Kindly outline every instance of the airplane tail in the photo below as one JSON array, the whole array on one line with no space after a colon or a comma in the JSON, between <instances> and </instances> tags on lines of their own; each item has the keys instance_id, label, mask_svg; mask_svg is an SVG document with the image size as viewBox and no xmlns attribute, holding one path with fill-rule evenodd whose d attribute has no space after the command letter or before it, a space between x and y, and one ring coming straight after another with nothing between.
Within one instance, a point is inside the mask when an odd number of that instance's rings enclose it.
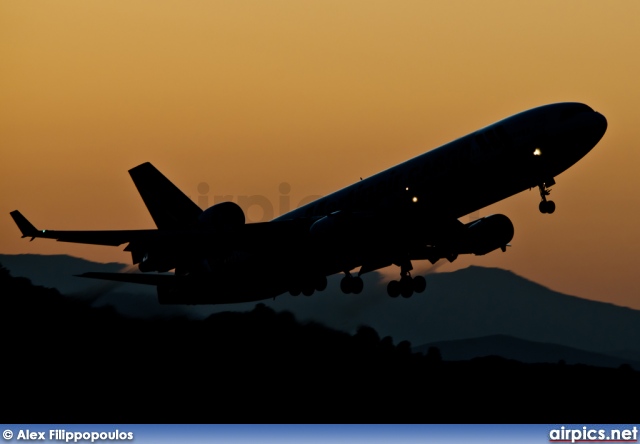
<instances>
[{"instance_id":1,"label":"airplane tail","mask_svg":"<svg viewBox=\"0 0 640 444\"><path fill-rule=\"evenodd\" d=\"M195 224L202 210L148 161L129 170L130 175L156 225L160 229L174 229L178 230L187 228Z\"/></svg>"}]
</instances>

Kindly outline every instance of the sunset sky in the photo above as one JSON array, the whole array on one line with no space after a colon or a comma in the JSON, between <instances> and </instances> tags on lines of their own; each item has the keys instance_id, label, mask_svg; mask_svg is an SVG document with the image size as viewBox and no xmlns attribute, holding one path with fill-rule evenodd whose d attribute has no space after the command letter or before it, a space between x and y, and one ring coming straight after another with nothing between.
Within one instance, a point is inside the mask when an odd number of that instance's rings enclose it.
<instances>
[{"instance_id":1,"label":"sunset sky","mask_svg":"<svg viewBox=\"0 0 640 444\"><path fill-rule=\"evenodd\" d=\"M67 1L5 1L0 4L0 253L68 254L97 261L130 263L130 254L117 248L22 239L8 212L18 209L40 229L129 229L155 227L126 170L149 160L197 203L213 203L215 196L266 196L278 216L285 182L292 208L308 196L323 195L518 112L551 102L574 101L585 103L606 116L609 126L601 142L585 158L557 178L551 197L558 206L553 216L538 213L538 190L526 191L480 211L480 215L503 212L514 222L515 236L507 252L465 257L437 269L445 272L472 265L502 267L562 293L640 309L640 150L640 1L434 1L315 0ZM258 220L264 216L256 206L249 209L249 219ZM429 263L417 263L416 268L425 271Z\"/></svg>"}]
</instances>

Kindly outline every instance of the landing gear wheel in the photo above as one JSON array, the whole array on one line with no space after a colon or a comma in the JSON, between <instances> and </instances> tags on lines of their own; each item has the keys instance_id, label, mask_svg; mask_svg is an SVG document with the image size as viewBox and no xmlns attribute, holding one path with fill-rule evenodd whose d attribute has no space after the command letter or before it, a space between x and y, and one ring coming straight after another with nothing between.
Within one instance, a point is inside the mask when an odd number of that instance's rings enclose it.
<instances>
[{"instance_id":1,"label":"landing gear wheel","mask_svg":"<svg viewBox=\"0 0 640 444\"><path fill-rule=\"evenodd\" d=\"M291 288L289 291L292 296L299 296L301 292L301 289L298 287L293 287L295 288Z\"/></svg>"},{"instance_id":2,"label":"landing gear wheel","mask_svg":"<svg viewBox=\"0 0 640 444\"><path fill-rule=\"evenodd\" d=\"M539 204L539 211L544 214L546 213L547 201L541 201Z\"/></svg>"},{"instance_id":3,"label":"landing gear wheel","mask_svg":"<svg viewBox=\"0 0 640 444\"><path fill-rule=\"evenodd\" d=\"M401 277L400 284L401 292L400 290L401 295L405 298L408 298L412 296L414 291L413 286L413 280L409 275Z\"/></svg>"},{"instance_id":4,"label":"landing gear wheel","mask_svg":"<svg viewBox=\"0 0 640 444\"><path fill-rule=\"evenodd\" d=\"M552 214L555 210L556 207L554 202L552 201L547 201L545 200L540 202L539 207L540 212L544 214Z\"/></svg>"},{"instance_id":5,"label":"landing gear wheel","mask_svg":"<svg viewBox=\"0 0 640 444\"><path fill-rule=\"evenodd\" d=\"M327 278L324 276L319 276L316 281L315 284L315 289L318 291L323 291L326 289L327 285Z\"/></svg>"},{"instance_id":6,"label":"landing gear wheel","mask_svg":"<svg viewBox=\"0 0 640 444\"><path fill-rule=\"evenodd\" d=\"M425 278L422 276L417 276L413 278L413 290L417 293L422 293L426 288L427 283Z\"/></svg>"},{"instance_id":7,"label":"landing gear wheel","mask_svg":"<svg viewBox=\"0 0 640 444\"><path fill-rule=\"evenodd\" d=\"M313 286L309 285L304 287L303 286L302 293L306 296L310 296L314 293L315 289Z\"/></svg>"},{"instance_id":8,"label":"landing gear wheel","mask_svg":"<svg viewBox=\"0 0 640 444\"><path fill-rule=\"evenodd\" d=\"M397 280L393 280L388 283L387 288L387 292L389 296L393 298L397 298L400 294L400 290L401 290L400 286L400 282L396 281Z\"/></svg>"},{"instance_id":9,"label":"landing gear wheel","mask_svg":"<svg viewBox=\"0 0 640 444\"><path fill-rule=\"evenodd\" d=\"M346 277L343 277L340 283L340 287L342 292L346 294L350 294L352 292L351 287L351 279L353 279L349 276L344 276Z\"/></svg>"},{"instance_id":10,"label":"landing gear wheel","mask_svg":"<svg viewBox=\"0 0 640 444\"><path fill-rule=\"evenodd\" d=\"M363 282L362 278L358 277L355 277L351 279L351 284L350 282L351 288L351 292L354 294L359 294L362 292L363 288Z\"/></svg>"},{"instance_id":11,"label":"landing gear wheel","mask_svg":"<svg viewBox=\"0 0 640 444\"><path fill-rule=\"evenodd\" d=\"M552 201L547 201L547 206L546 210L547 214L551 214L554 213L556 207L554 202Z\"/></svg>"}]
</instances>

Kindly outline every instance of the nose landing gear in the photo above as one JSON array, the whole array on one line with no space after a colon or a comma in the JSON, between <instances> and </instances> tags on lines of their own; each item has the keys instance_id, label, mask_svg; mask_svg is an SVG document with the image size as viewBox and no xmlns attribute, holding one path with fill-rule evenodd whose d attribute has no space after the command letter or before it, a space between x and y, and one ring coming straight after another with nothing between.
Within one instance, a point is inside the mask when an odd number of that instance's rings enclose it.
<instances>
[{"instance_id":1,"label":"nose landing gear","mask_svg":"<svg viewBox=\"0 0 640 444\"><path fill-rule=\"evenodd\" d=\"M542 200L539 204L539 211L544 214L552 214L555 210L556 206L554 202L545 198L550 194L551 190L548 186L555 184L555 183L552 179L550 183L544 182L538 185L540 191L540 195Z\"/></svg>"}]
</instances>

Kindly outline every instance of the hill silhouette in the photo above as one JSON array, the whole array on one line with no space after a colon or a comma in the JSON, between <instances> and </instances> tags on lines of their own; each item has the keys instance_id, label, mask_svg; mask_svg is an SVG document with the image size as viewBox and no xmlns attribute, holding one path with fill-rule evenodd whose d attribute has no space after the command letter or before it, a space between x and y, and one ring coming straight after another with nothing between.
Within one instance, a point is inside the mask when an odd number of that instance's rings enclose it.
<instances>
[{"instance_id":1,"label":"hill silhouette","mask_svg":"<svg viewBox=\"0 0 640 444\"><path fill-rule=\"evenodd\" d=\"M622 358L640 360L640 311L563 294L521 277L510 271L494 268L472 266L451 272L440 272L428 275L426 292L407 299L391 299L386 294L385 281L372 273L365 275L365 289L361 295L344 295L331 292L337 285L337 280L330 280L328 291L308 298L278 298L268 304L276 310L285 309L293 311L300 320L315 320L332 327L352 332L356 324L372 325L382 336L388 335L408 340L417 346L433 342L466 339L494 335L506 335L526 340L560 345Z\"/></svg>"},{"instance_id":2,"label":"hill silhouette","mask_svg":"<svg viewBox=\"0 0 640 444\"><path fill-rule=\"evenodd\" d=\"M10 269L14 276L26 277L36 285L57 289L63 294L83 299L97 307L104 306L110 306L114 308L120 313L128 316L148 318L157 317L173 317L182 315L197 318L204 318L213 311L191 306L165 306L157 304L157 295L155 287L144 285L114 282L80 278L75 275L90 271L103 272L123 272L131 267L127 264L112 262L103 264L67 255L46 255L24 254L12 255L0 254L0 262ZM247 306L244 310L252 308Z\"/></svg>"},{"instance_id":3,"label":"hill silhouette","mask_svg":"<svg viewBox=\"0 0 640 444\"><path fill-rule=\"evenodd\" d=\"M409 341L416 346L437 342L503 335L528 341L555 345L602 354L627 361L640 362L640 311L558 293L506 270L473 266L452 272L427 275L428 286L426 292L407 299L402 298L392 299L386 295L386 280L377 273L364 274L365 289L361 295L343 295L339 289L340 275L330 276L327 289L310 297L283 295L263 303L276 311L291 311L301 322L317 322L331 328L354 334L360 325L370 325L381 335ZM251 303L220 306L159 306L152 287L140 285L118 286L112 289L102 282L72 276L85 271L116 271L127 266L123 264L98 264L67 256L0 255L0 261L17 274L31 278L36 284L64 289L65 295L82 284L85 292L100 296L91 303L95 306L112 306L122 314L138 317L172 317L179 315L203 319L215 312L232 311L243 312L252 310L255 304Z\"/></svg>"},{"instance_id":4,"label":"hill silhouette","mask_svg":"<svg viewBox=\"0 0 640 444\"><path fill-rule=\"evenodd\" d=\"M493 356L498 356L527 363L557 363L561 361L570 364L585 364L604 367L619 367L624 364L628 364L635 370L640 370L640 362L633 359L611 356L599 353L591 352L559 345L525 340L506 335L491 335L482 337L447 341L440 341L413 347L414 352L426 353L431 347L435 347L441 351L441 355L444 359L452 361L472 359L476 357Z\"/></svg>"},{"instance_id":5,"label":"hill silhouette","mask_svg":"<svg viewBox=\"0 0 640 444\"><path fill-rule=\"evenodd\" d=\"M184 318L140 319L124 317L111 307L93 307L85 301L64 296L54 289L35 286L26 278L13 277L3 266L0 270L0 324L5 362L2 374L5 399L3 421L7 423L425 423L528 422L557 423L633 423L638 416L624 401L640 395L640 374L627 366L614 369L581 365L527 364L492 356L457 362L442 361L436 348L425 353L413 353L407 340L394 344L392 337L380 337L377 331L365 325L352 334L328 328L317 323L299 322L291 312L278 312L260 303L248 312L221 312L200 320Z\"/></svg>"}]
</instances>

